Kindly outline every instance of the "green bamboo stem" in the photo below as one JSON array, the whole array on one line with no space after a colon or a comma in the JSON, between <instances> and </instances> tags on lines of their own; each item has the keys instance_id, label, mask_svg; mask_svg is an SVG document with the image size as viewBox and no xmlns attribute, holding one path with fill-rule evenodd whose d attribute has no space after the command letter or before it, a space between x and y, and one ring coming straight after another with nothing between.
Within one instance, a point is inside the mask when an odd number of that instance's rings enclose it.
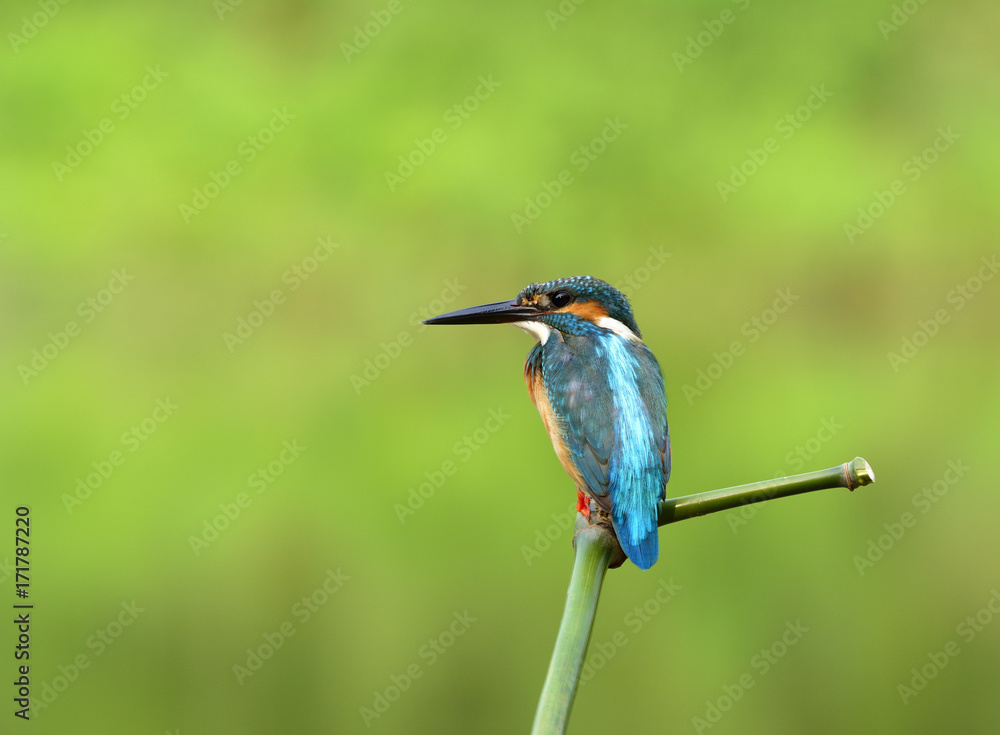
<instances>
[{"instance_id":1,"label":"green bamboo stem","mask_svg":"<svg viewBox=\"0 0 1000 735\"><path fill-rule=\"evenodd\" d=\"M665 500L659 504L658 522L660 526L694 517L768 500L819 490L843 487L852 491L857 487L873 483L875 479L873 470L864 459L858 457L851 461L828 469L769 480Z\"/></svg>"},{"instance_id":2,"label":"green bamboo stem","mask_svg":"<svg viewBox=\"0 0 1000 735\"><path fill-rule=\"evenodd\" d=\"M533 726L532 735L562 735L565 731L594 622L601 587L607 570L613 559L620 563L621 551L616 538L605 526L590 524L579 514L574 538L575 561L563 617ZM852 461L824 470L784 477L666 500L659 505L658 524L663 525L744 505L818 490L842 487L851 490L875 482L875 475L868 462L858 456Z\"/></svg>"},{"instance_id":3,"label":"green bamboo stem","mask_svg":"<svg viewBox=\"0 0 1000 735\"><path fill-rule=\"evenodd\" d=\"M575 561L563 617L532 729L533 735L563 734L576 691L581 669L592 629L602 583L612 557L618 545L611 532L601 526L580 524L574 537Z\"/></svg>"}]
</instances>

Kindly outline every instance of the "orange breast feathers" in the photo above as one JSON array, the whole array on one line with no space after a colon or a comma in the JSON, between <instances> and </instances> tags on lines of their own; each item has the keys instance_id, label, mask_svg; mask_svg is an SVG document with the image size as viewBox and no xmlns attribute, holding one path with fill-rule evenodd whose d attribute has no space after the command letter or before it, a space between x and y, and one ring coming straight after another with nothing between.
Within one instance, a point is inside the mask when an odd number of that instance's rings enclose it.
<instances>
[{"instance_id":1,"label":"orange breast feathers","mask_svg":"<svg viewBox=\"0 0 1000 735\"><path fill-rule=\"evenodd\" d=\"M547 395L540 369L532 370L529 364L525 365L525 378L530 398L538 410L551 441L556 454L565 470L573 480L578 490L582 492L588 492L587 487L579 472L570 458L568 450L562 440L559 422L553 411Z\"/></svg>"}]
</instances>

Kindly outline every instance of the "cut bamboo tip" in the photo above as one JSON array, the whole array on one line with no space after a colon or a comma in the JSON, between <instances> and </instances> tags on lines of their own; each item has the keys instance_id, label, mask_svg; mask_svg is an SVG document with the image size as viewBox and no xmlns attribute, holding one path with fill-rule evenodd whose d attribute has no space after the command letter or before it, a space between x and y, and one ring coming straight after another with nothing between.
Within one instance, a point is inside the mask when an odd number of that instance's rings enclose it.
<instances>
[{"instance_id":1,"label":"cut bamboo tip","mask_svg":"<svg viewBox=\"0 0 1000 735\"><path fill-rule=\"evenodd\" d=\"M852 491L856 488L862 486L875 483L876 480L874 471L868 462L861 457L857 457L849 463L845 463L845 471L847 479L847 488Z\"/></svg>"}]
</instances>

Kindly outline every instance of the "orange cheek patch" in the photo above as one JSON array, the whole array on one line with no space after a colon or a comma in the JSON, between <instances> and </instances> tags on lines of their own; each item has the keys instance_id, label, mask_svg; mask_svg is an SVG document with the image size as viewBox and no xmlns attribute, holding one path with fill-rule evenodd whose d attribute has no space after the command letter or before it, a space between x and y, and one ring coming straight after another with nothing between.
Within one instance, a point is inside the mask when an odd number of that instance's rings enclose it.
<instances>
[{"instance_id":1,"label":"orange cheek patch","mask_svg":"<svg viewBox=\"0 0 1000 735\"><path fill-rule=\"evenodd\" d=\"M588 301L584 302L575 302L558 311L570 312L584 319L595 322L601 318L608 316L607 310L600 304L594 301Z\"/></svg>"}]
</instances>

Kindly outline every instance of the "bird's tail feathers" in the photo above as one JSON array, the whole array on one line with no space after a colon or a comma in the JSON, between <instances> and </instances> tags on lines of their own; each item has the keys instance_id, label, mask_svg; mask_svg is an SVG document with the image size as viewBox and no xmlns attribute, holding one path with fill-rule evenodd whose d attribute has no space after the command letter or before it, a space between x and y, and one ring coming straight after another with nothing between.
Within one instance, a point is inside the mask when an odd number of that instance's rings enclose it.
<instances>
[{"instance_id":1,"label":"bird's tail feathers","mask_svg":"<svg viewBox=\"0 0 1000 735\"><path fill-rule=\"evenodd\" d=\"M655 516L650 523L643 523L646 519L630 519L613 517L614 525L619 542L623 550L630 560L638 567L643 570L651 568L658 558L658 529ZM635 520L640 522L635 524Z\"/></svg>"}]
</instances>

